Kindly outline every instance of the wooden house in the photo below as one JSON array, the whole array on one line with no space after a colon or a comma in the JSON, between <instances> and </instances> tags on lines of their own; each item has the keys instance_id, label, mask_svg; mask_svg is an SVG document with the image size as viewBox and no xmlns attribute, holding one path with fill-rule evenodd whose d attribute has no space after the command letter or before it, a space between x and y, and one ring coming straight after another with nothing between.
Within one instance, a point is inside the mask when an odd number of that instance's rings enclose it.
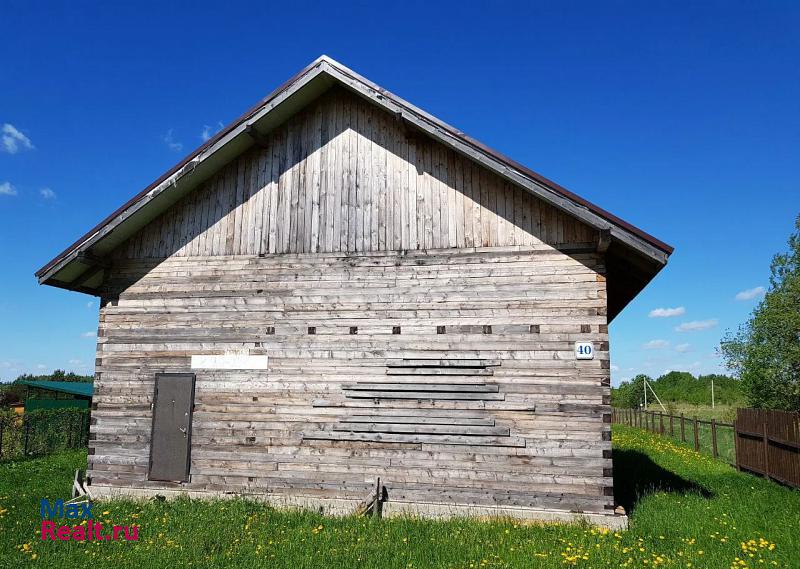
<instances>
[{"instance_id":1,"label":"wooden house","mask_svg":"<svg viewBox=\"0 0 800 569\"><path fill-rule=\"evenodd\" d=\"M276 504L310 507L337 514L352 511L381 482L380 500L385 515L409 512L425 515L496 515L563 520L579 515L610 526L624 524L625 516L614 515L610 420L608 324L666 263L673 248L458 131L323 55L114 212L37 272L38 282L100 297L100 306L88 475L95 495L251 495Z\"/></svg>"}]
</instances>

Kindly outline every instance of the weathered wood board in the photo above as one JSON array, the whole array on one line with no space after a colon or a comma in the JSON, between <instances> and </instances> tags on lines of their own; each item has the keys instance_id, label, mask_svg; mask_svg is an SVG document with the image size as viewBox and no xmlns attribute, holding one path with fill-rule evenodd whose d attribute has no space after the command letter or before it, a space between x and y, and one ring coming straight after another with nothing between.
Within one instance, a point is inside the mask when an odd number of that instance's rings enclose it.
<instances>
[{"instance_id":1,"label":"weathered wood board","mask_svg":"<svg viewBox=\"0 0 800 569\"><path fill-rule=\"evenodd\" d=\"M116 254L126 258L328 252L350 252L530 245L543 241L552 244L595 244L598 232L428 138L410 130L392 116L342 89L335 89L268 135L266 147L256 147L230 164L123 245Z\"/></svg>"},{"instance_id":2,"label":"weathered wood board","mask_svg":"<svg viewBox=\"0 0 800 569\"><path fill-rule=\"evenodd\" d=\"M332 500L360 500L380 476L391 502L540 509L601 514L612 512L606 268L594 231L416 132L344 90L333 90L267 136L267 143L236 159L119 248L104 276L98 335L95 407L91 429L90 474L94 485L149 490L176 488L192 491L255 493ZM265 355L264 369L196 369L190 481L180 485L147 480L155 373L191 371L192 356ZM575 360L574 341L593 341L596 352L594 360Z\"/></svg>"},{"instance_id":3,"label":"weathered wood board","mask_svg":"<svg viewBox=\"0 0 800 569\"><path fill-rule=\"evenodd\" d=\"M610 494L609 368L602 261L593 254L570 257L554 249L543 246L524 248L375 254L368 256L302 254L195 258L176 256L159 262L119 261L106 287L119 293L101 308L90 472L94 484L154 488L147 475L153 382L156 372L188 370L192 356L240 352L269 355L267 370L197 370L190 481L184 488L268 493L278 491L335 498L363 493L380 475L392 499L427 500L427 493L446 490L449 501L476 505L511 504L553 508L555 495L568 510L605 513L614 503ZM595 360L575 361L572 344L579 339L593 341L598 350ZM465 331L450 326L473 325Z\"/></svg>"}]
</instances>

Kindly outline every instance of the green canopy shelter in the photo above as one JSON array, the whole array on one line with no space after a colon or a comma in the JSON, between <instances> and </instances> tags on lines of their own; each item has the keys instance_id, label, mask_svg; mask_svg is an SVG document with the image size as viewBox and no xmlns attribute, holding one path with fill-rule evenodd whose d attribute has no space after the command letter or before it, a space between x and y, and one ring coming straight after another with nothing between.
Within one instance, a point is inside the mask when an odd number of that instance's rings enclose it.
<instances>
[{"instance_id":1,"label":"green canopy shelter","mask_svg":"<svg viewBox=\"0 0 800 569\"><path fill-rule=\"evenodd\" d=\"M29 387L25 403L25 412L40 409L75 408L86 409L90 407L93 394L93 383L83 382L43 381L37 380L23 380L18 382Z\"/></svg>"}]
</instances>

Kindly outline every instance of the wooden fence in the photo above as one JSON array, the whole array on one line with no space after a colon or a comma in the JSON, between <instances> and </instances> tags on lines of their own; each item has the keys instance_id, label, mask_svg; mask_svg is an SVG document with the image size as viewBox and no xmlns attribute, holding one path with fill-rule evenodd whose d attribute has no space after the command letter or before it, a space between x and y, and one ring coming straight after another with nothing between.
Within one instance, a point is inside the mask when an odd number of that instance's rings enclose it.
<instances>
[{"instance_id":1,"label":"wooden fence","mask_svg":"<svg viewBox=\"0 0 800 569\"><path fill-rule=\"evenodd\" d=\"M736 423L736 465L739 469L762 475L789 486L800 487L800 414L773 410L749 409L738 409Z\"/></svg>"},{"instance_id":2,"label":"wooden fence","mask_svg":"<svg viewBox=\"0 0 800 569\"><path fill-rule=\"evenodd\" d=\"M710 454L715 458L719 458L735 465L735 445L734 424L721 422L714 419L708 420L703 420L696 417L687 417L683 414L679 415L672 415L659 412L634 409L626 409L614 408L612 416L612 422L642 428L654 433L673 438L682 442L691 444L696 451Z\"/></svg>"},{"instance_id":3,"label":"wooden fence","mask_svg":"<svg viewBox=\"0 0 800 569\"><path fill-rule=\"evenodd\" d=\"M723 459L739 469L764 476L787 485L800 488L800 413L754 409L738 409L735 424L687 417L635 409L615 409L612 415L613 422L641 428L691 444L696 451L710 454L714 457Z\"/></svg>"}]
</instances>

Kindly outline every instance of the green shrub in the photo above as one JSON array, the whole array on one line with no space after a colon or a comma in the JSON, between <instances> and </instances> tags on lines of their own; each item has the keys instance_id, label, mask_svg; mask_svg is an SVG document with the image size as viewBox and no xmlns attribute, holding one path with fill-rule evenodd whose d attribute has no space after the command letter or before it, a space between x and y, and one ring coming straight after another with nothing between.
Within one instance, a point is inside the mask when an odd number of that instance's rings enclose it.
<instances>
[{"instance_id":1,"label":"green shrub","mask_svg":"<svg viewBox=\"0 0 800 569\"><path fill-rule=\"evenodd\" d=\"M16 459L26 456L40 456L67 449L84 447L88 443L89 411L84 409L64 408L48 410L36 410L20 415L4 409L0 414L0 460Z\"/></svg>"}]
</instances>

